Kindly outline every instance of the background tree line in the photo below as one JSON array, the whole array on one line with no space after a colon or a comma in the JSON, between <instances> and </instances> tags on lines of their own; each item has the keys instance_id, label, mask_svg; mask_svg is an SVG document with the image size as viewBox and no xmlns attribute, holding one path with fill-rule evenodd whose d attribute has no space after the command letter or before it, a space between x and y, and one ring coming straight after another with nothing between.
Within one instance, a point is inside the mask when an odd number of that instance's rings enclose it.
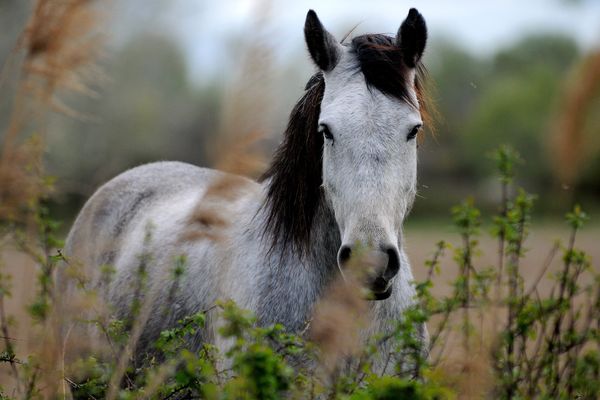
<instances>
[{"instance_id":1,"label":"background tree line","mask_svg":"<svg viewBox=\"0 0 600 400\"><path fill-rule=\"evenodd\" d=\"M485 204L495 196L484 155L502 143L509 143L528 159L520 173L524 184L540 195L541 213L565 209L576 199L594 213L600 199L600 112L600 94L596 93L591 106L586 109L583 128L584 146L573 151L581 151L582 162L573 181L561 180L558 149L552 146L559 117L563 111L565 95L585 56L571 37L553 33L540 33L527 36L488 55L473 55L454 40L434 37L428 49L426 63L429 69L432 95L437 103L439 116L434 135L427 135L420 145L419 189L421 197L415 207L415 217L447 212L451 204L471 193ZM63 215L72 215L99 184L127 168L156 160L174 159L211 167L216 136L223 131L224 120L233 118L225 112L231 100L232 85L249 99L259 96L230 74L214 76L200 83L192 80L185 53L178 41L167 32L156 33L151 27L139 27L111 42L102 63L96 93L83 100L79 96L72 107L79 115L77 119L55 116L48 128L48 172L58 177L59 190L53 207ZM298 52L283 60L270 57L268 45L259 42L253 46L263 52L260 68L268 71L270 83L268 98L263 105L267 123L261 126L267 139L262 147L266 160L281 136L288 114L312 71L303 62L306 55ZM0 59L7 59L19 28L28 11L24 1L2 0L0 5L3 34L0 38ZM239 55L249 41L241 37L224 43L223 49L231 60L241 63ZM0 121L8 114L7 105L0 99ZM230 70L243 69L234 63ZM242 79L257 79L251 75Z\"/></svg>"}]
</instances>

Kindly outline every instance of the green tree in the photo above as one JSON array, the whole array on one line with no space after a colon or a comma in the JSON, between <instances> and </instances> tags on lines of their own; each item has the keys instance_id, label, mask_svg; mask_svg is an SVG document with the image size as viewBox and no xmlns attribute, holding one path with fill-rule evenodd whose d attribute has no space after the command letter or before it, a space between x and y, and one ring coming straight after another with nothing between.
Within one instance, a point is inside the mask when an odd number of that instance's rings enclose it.
<instances>
[{"instance_id":1,"label":"green tree","mask_svg":"<svg viewBox=\"0 0 600 400\"><path fill-rule=\"evenodd\" d=\"M60 115L53 119L50 130L48 165L51 173L61 177L63 188L75 201L72 208L77 208L82 199L102 182L130 167L152 161L173 159L203 165L206 159L205 138L213 134L217 128L219 97L215 89L210 87L195 89L189 80L183 53L169 37L150 34L144 34L133 38L121 48L117 49L102 68L108 77L105 82L100 82L99 95L71 105L83 117L75 119L67 119Z\"/></svg>"},{"instance_id":2,"label":"green tree","mask_svg":"<svg viewBox=\"0 0 600 400\"><path fill-rule=\"evenodd\" d=\"M494 58L489 79L484 88L482 95L466 128L461 148L465 149L465 161L481 177L489 172L478 165L482 154L503 143L510 143L522 153L527 154L528 163L522 175L529 185L537 185L536 190L543 189L551 178L551 172L546 155L549 137L549 123L560 92L562 79L570 66L576 59L578 52L575 43L568 38L556 36L535 36L524 39L510 48L500 51Z\"/></svg>"}]
</instances>

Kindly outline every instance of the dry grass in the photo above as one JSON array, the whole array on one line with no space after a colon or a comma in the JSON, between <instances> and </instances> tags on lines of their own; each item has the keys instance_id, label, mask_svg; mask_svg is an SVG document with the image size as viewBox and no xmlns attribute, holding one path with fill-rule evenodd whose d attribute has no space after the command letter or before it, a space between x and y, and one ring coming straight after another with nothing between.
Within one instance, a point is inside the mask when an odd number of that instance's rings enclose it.
<instances>
[{"instance_id":1,"label":"dry grass","mask_svg":"<svg viewBox=\"0 0 600 400\"><path fill-rule=\"evenodd\" d=\"M90 0L38 0L35 4L30 18L11 57L21 60L10 120L3 135L0 159L0 220L29 227L17 235L16 243L23 256L33 260L16 265L13 258L5 261L10 273L22 277L17 284L17 301L7 304L9 310L17 305L21 308L13 310L19 321L17 329L12 331L20 333L14 345L11 338L5 338L6 350L10 353L16 348L21 356L33 355L29 362L31 369L19 371L14 367L18 360L11 361L13 379L4 387L18 397L29 397L34 395L32 386L23 383L38 381L42 397L54 397L59 394L66 395L63 378L65 369L63 331L68 326L66 314L52 310L41 323L33 323L23 306L30 304L32 299L20 297L36 294L34 265L50 275L52 269L46 269L48 250L35 239L37 235L40 202L50 193L51 184L44 175L43 161L45 118L50 110L57 110L73 116L75 112L61 101L59 96L67 91L90 94L86 81L98 55L100 37L95 29L99 17ZM41 296L52 296L42 288ZM8 292L4 291L0 295L3 301ZM76 304L71 304L69 310L73 310Z\"/></svg>"},{"instance_id":2,"label":"dry grass","mask_svg":"<svg viewBox=\"0 0 600 400\"><path fill-rule=\"evenodd\" d=\"M525 286L529 287L536 282L549 254L553 249L556 241L560 240L564 245L567 241L569 232L566 223L556 222L545 222L538 224L533 224L529 238L525 242L526 253L521 271L524 279ZM440 228L411 226L406 229L405 236L407 251L417 280L423 280L426 275L425 261L430 258L436 244L440 240L444 240L449 243L458 245L460 239L450 226L450 219L444 224L443 220L439 224ZM452 289L449 284L458 275L458 268L450 255L446 255L441 261L440 269L441 273L433 290L433 294L440 296L450 295ZM600 225L591 225L583 228L577 239L579 247L585 249L593 260L600 260L600 248L597 244L597 240L600 236ZM497 264L497 240L489 235L483 235L480 241L480 251L475 260L475 265L480 268ZM536 284L541 295L548 295L554 281L547 274ZM549 273L557 272L561 265L560 255L556 255L548 270Z\"/></svg>"},{"instance_id":3,"label":"dry grass","mask_svg":"<svg viewBox=\"0 0 600 400\"><path fill-rule=\"evenodd\" d=\"M49 193L49 187L44 183L42 159L44 146L39 137L33 137L17 146L10 153L6 153L0 161L0 221L24 221L28 217L32 207L38 199Z\"/></svg>"},{"instance_id":4,"label":"dry grass","mask_svg":"<svg viewBox=\"0 0 600 400\"><path fill-rule=\"evenodd\" d=\"M254 9L253 21L254 25L247 37L248 45L244 50L237 73L227 91L223 107L219 131L215 136L212 145L212 162L215 169L228 173L213 181L197 204L189 222L189 226L181 240L187 241L208 240L215 242L223 242L225 231L230 225L231 220L235 218L235 202L242 192L249 190L249 181L241 177L257 178L264 172L266 165L265 155L260 143L265 139L267 129L267 110L271 108L271 100L269 95L270 71L268 67L270 63L271 51L264 37L265 22L269 18L270 0L258 2Z\"/></svg>"},{"instance_id":5,"label":"dry grass","mask_svg":"<svg viewBox=\"0 0 600 400\"><path fill-rule=\"evenodd\" d=\"M188 226L181 240L186 241L209 240L215 242L222 242L225 238L227 229L236 218L235 204L244 192L251 189L250 181L240 176L229 174L225 174L216 178L213 182L209 184L203 196L198 201L188 221Z\"/></svg>"},{"instance_id":6,"label":"dry grass","mask_svg":"<svg viewBox=\"0 0 600 400\"><path fill-rule=\"evenodd\" d=\"M591 111L590 107L593 101L600 96L600 52L596 51L587 55L581 64L577 66L576 70L564 91L564 98L555 125L552 153L556 155L557 159L555 163L556 173L564 183L573 184L579 174L588 153L585 149L586 145L584 135L586 118Z\"/></svg>"},{"instance_id":7,"label":"dry grass","mask_svg":"<svg viewBox=\"0 0 600 400\"><path fill-rule=\"evenodd\" d=\"M335 373L340 361L350 356L357 355L362 350L360 332L370 322L366 319L368 303L363 299L365 275L371 261L367 254L361 254L352 258L344 268L344 272L338 276L327 290L324 296L317 304L310 325L309 338L318 345L321 353L321 360L326 370L330 375Z\"/></svg>"},{"instance_id":8,"label":"dry grass","mask_svg":"<svg viewBox=\"0 0 600 400\"><path fill-rule=\"evenodd\" d=\"M35 4L32 14L17 44L12 57L20 59L19 81L14 98L11 117L7 128L3 135L0 157L0 219L21 219L24 205L35 204L38 199L48 194L48 185L44 184L42 161L43 148L43 134L45 130L45 116L49 110L57 110L70 115L76 114L74 110L63 103L59 96L67 91L90 94L86 80L94 69L94 62L99 54L100 44L100 37L96 29L98 21L98 14L90 0L38 0ZM28 139L34 131L41 135L35 139Z\"/></svg>"}]
</instances>

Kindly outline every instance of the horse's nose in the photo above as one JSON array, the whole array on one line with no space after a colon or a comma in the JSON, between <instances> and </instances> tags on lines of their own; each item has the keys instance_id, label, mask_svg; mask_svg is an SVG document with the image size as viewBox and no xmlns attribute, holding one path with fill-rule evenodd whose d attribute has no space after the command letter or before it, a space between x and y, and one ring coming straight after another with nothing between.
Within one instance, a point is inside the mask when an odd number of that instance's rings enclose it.
<instances>
[{"instance_id":1,"label":"horse's nose","mask_svg":"<svg viewBox=\"0 0 600 400\"><path fill-rule=\"evenodd\" d=\"M341 267L345 266L346 264L350 259L352 255L352 251L351 246L347 245L342 245L339 250L338 253L338 265Z\"/></svg>"},{"instance_id":2,"label":"horse's nose","mask_svg":"<svg viewBox=\"0 0 600 400\"><path fill-rule=\"evenodd\" d=\"M388 261L387 266L384 272L384 279L390 280L398 274L400 267L400 257L398 248L395 246L387 246L383 249L388 257Z\"/></svg>"},{"instance_id":3,"label":"horse's nose","mask_svg":"<svg viewBox=\"0 0 600 400\"><path fill-rule=\"evenodd\" d=\"M378 249L374 249L356 254L358 258L356 261L361 270L366 272L367 283L375 293L382 292L386 292L389 288L389 284L392 278L394 278L400 269L400 262L399 251L396 246L386 245ZM353 259L354 253L354 246L345 244L340 247L338 254L338 263L340 267L344 267Z\"/></svg>"}]
</instances>

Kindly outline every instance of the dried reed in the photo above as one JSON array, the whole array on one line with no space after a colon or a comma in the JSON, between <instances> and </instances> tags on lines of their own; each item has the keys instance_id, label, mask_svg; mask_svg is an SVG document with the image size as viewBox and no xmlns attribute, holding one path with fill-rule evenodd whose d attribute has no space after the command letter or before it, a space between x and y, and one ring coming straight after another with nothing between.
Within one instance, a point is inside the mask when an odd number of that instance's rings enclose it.
<instances>
[{"instance_id":1,"label":"dried reed","mask_svg":"<svg viewBox=\"0 0 600 400\"><path fill-rule=\"evenodd\" d=\"M96 29L99 18L92 0L37 0L27 24L8 63L16 59L21 63L8 126L3 136L0 157L0 221L8 221L14 225L28 225L28 235L17 234L14 238L20 249L40 265L39 280L43 282L40 296L44 299L37 310L39 324L28 330L19 350L36 356L29 362L31 370L23 385L18 384L19 380L15 375L17 396L25 398L40 394L45 397L67 396L63 381L65 368L63 332L68 320L65 315L55 311L45 312L45 301L53 302L56 294L51 284L54 265L48 228L39 215L41 201L51 192L51 182L44 174L43 161L45 118L50 110L60 111L68 115L76 115L74 111L60 100L61 93L71 92L91 94L86 82L94 69L94 62L99 54L101 37ZM25 321L30 317L26 314L19 319ZM8 331L8 327L3 322L3 329Z\"/></svg>"},{"instance_id":2,"label":"dried reed","mask_svg":"<svg viewBox=\"0 0 600 400\"><path fill-rule=\"evenodd\" d=\"M552 144L552 153L558 159L553 164L556 173L562 183L569 184L576 183L577 178L585 159L589 155L585 150L585 142L584 133L587 114L591 112L590 107L594 99L600 95L600 50L587 55L581 64L576 67L574 76L569 80L565 89L564 99L561 104L555 126Z\"/></svg>"},{"instance_id":3,"label":"dried reed","mask_svg":"<svg viewBox=\"0 0 600 400\"><path fill-rule=\"evenodd\" d=\"M320 347L322 365L329 374L335 374L341 362L348 357L358 354L363 350L361 344L361 330L365 328L368 322L365 317L368 306L365 296L367 292L364 286L365 278L374 261L367 252L355 251L355 254L344 267L344 271L338 276L326 291L325 295L317 304L310 324L310 339Z\"/></svg>"},{"instance_id":4,"label":"dried reed","mask_svg":"<svg viewBox=\"0 0 600 400\"><path fill-rule=\"evenodd\" d=\"M74 111L60 100L59 95L66 92L91 93L86 83L95 65L94 63L99 54L101 36L97 33L98 13L93 6L94 1L84 0L38 0L35 4L32 14L18 42L13 58L22 57L19 81L15 95L9 124L3 136L0 157L0 218L19 219L23 215L17 208L25 204L35 204L39 198L48 193L48 187L43 176L42 159L43 139L19 141L19 138L27 138L33 129L37 132L43 134L45 125L43 119L49 110L57 110L70 115L75 115Z\"/></svg>"}]
</instances>

